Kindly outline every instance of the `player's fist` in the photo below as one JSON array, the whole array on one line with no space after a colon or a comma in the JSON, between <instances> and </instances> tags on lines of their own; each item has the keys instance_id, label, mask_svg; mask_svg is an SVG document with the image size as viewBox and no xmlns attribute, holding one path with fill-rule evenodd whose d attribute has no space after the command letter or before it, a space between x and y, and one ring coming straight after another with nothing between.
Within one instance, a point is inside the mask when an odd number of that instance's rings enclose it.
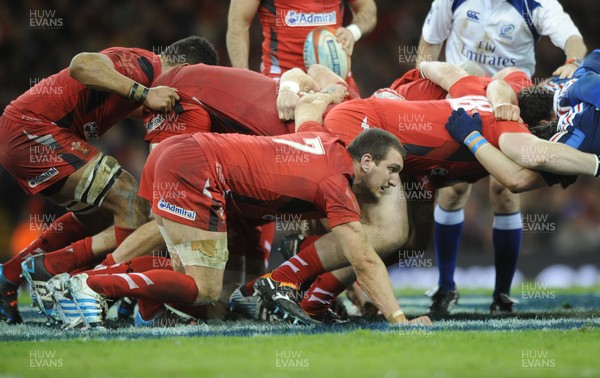
<instances>
[{"instance_id":1,"label":"player's fist","mask_svg":"<svg viewBox=\"0 0 600 378\"><path fill-rule=\"evenodd\" d=\"M467 136L474 131L482 132L482 122L478 113L474 113L473 118L462 108L453 111L446 124L446 128L448 132L454 140L462 144L467 137Z\"/></svg>"},{"instance_id":2,"label":"player's fist","mask_svg":"<svg viewBox=\"0 0 600 378\"><path fill-rule=\"evenodd\" d=\"M500 104L494 107L494 114L496 119L502 121L520 121L520 109L518 106L511 104L507 103L505 104Z\"/></svg>"},{"instance_id":3,"label":"player's fist","mask_svg":"<svg viewBox=\"0 0 600 378\"><path fill-rule=\"evenodd\" d=\"M149 89L148 95L143 104L148 108L154 111L165 113L170 112L173 108L175 104L179 99L179 95L177 93L177 89L165 86L159 86L150 88Z\"/></svg>"}]
</instances>

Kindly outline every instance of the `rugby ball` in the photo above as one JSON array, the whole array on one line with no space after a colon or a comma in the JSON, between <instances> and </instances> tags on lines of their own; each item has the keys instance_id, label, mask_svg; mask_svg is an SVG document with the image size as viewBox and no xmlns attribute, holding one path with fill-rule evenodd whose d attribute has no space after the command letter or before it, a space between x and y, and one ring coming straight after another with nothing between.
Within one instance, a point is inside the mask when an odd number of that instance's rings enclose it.
<instances>
[{"instance_id":1,"label":"rugby ball","mask_svg":"<svg viewBox=\"0 0 600 378\"><path fill-rule=\"evenodd\" d=\"M311 31L307 36L304 46L304 58L305 66L307 70L314 64L320 64L327 67L345 80L350 70L350 58L343 48L342 44L337 41L335 34L335 29L328 27L319 27Z\"/></svg>"}]
</instances>

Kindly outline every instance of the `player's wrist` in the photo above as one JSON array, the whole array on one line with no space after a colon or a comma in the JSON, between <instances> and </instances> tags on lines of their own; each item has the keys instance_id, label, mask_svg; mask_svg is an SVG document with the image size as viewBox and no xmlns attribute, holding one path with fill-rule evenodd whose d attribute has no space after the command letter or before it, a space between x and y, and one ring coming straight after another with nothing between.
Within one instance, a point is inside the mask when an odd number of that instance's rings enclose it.
<instances>
[{"instance_id":1,"label":"player's wrist","mask_svg":"<svg viewBox=\"0 0 600 378\"><path fill-rule=\"evenodd\" d=\"M355 42L359 40L361 38L362 34L362 33L359 27L355 24L351 24L346 27L346 29L351 33L353 37Z\"/></svg>"},{"instance_id":2,"label":"player's wrist","mask_svg":"<svg viewBox=\"0 0 600 378\"><path fill-rule=\"evenodd\" d=\"M147 99L149 92L149 88L146 87L136 82L134 82L134 83L130 89L129 94L128 96L131 101L137 103L142 103Z\"/></svg>"},{"instance_id":3,"label":"player's wrist","mask_svg":"<svg viewBox=\"0 0 600 378\"><path fill-rule=\"evenodd\" d=\"M565 64L571 64L577 66L575 67L579 67L581 65L582 61L581 59L577 57L573 57L573 58L568 59Z\"/></svg>"},{"instance_id":4,"label":"player's wrist","mask_svg":"<svg viewBox=\"0 0 600 378\"><path fill-rule=\"evenodd\" d=\"M398 310L396 311L387 317L388 322L393 323L402 323L407 322L407 319L404 314L402 310Z\"/></svg>"},{"instance_id":5,"label":"player's wrist","mask_svg":"<svg viewBox=\"0 0 600 378\"><path fill-rule=\"evenodd\" d=\"M467 136L464 141L464 143L471 151L474 155L475 155L477 151L488 143L487 139L483 137L479 131L475 130L470 133Z\"/></svg>"}]
</instances>

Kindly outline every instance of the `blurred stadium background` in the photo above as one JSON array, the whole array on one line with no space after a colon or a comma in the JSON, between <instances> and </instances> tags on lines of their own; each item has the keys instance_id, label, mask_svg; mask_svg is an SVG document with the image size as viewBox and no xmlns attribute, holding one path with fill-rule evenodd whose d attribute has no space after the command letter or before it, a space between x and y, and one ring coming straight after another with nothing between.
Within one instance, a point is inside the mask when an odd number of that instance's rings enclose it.
<instances>
[{"instance_id":1,"label":"blurred stadium background","mask_svg":"<svg viewBox=\"0 0 600 378\"><path fill-rule=\"evenodd\" d=\"M0 10L0 103L2 109L11 101L41 79L67 66L74 55L82 51L97 51L110 46L133 46L153 50L191 34L199 34L211 40L220 52L222 65L229 65L225 43L228 2L215 0L127 1L104 0L68 1L26 1L4 2ZM552 286L589 286L600 283L600 185L594 179L580 179L566 191L556 187L523 195L524 237L518 275L515 284L522 280L535 278ZM352 69L363 96L388 85L397 77L413 66L422 24L430 5L428 1L377 0L378 20L376 30L358 43L353 56ZM491 213L488 200L486 179L476 185L466 208L466 218L457 276L458 286L493 286L493 254L491 244ZM27 197L11 177L0 166L0 263L29 243L51 214L63 212L38 197ZM147 154L147 146L143 141L144 129L140 123L123 122L108 133L98 144L102 150L114 156L138 178ZM589 0L561 0L562 4L582 33L589 51L599 46L600 29L595 18L588 15L600 14L600 2ZM426 265L416 270L399 267L393 275L396 285L432 287L437 281L432 251L428 250L422 259ZM566 59L561 51L544 38L536 47L537 63L536 78L545 78ZM251 69L258 70L262 36L256 19L251 32ZM37 9L49 11L48 16L60 21L56 27L34 27L31 21Z\"/></svg>"}]
</instances>

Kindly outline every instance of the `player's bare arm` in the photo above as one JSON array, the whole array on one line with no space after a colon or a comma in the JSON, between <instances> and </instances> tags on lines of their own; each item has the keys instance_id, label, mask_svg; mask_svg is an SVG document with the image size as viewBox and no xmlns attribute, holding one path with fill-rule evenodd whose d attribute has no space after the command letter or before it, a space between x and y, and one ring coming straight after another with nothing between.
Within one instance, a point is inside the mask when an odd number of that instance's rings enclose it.
<instances>
[{"instance_id":1,"label":"player's bare arm","mask_svg":"<svg viewBox=\"0 0 600 378\"><path fill-rule=\"evenodd\" d=\"M129 98L133 101L144 105L153 110L163 112L169 112L179 98L176 89L163 86L159 87L147 88L140 84L116 71L113 63L108 57L100 53L89 53L85 52L77 55L72 59L69 69L69 75L86 86L94 89L118 94Z\"/></svg>"},{"instance_id":2,"label":"player's bare arm","mask_svg":"<svg viewBox=\"0 0 600 378\"><path fill-rule=\"evenodd\" d=\"M593 176L597 173L598 159L595 155L579 151L567 145L560 143L555 143L540 139L531 134L519 133L505 133L499 137L499 146L503 153L522 166L527 168L546 171L557 174L568 175L580 175Z\"/></svg>"},{"instance_id":3,"label":"player's bare arm","mask_svg":"<svg viewBox=\"0 0 600 378\"><path fill-rule=\"evenodd\" d=\"M249 50L250 46L249 39L249 29L260 5L260 1L254 0L232 0L230 4L228 16L228 27L226 35L226 43L228 52L232 67L249 69Z\"/></svg>"},{"instance_id":4,"label":"player's bare arm","mask_svg":"<svg viewBox=\"0 0 600 378\"><path fill-rule=\"evenodd\" d=\"M418 46L418 52L416 62L416 68L418 68L421 62L430 61L434 61L438 59L441 53L443 43L435 44L428 43L422 36Z\"/></svg>"},{"instance_id":5,"label":"player's bare arm","mask_svg":"<svg viewBox=\"0 0 600 378\"><path fill-rule=\"evenodd\" d=\"M452 64L444 62L428 62L422 62L418 67L421 73L421 76L428 79L442 88L446 91L449 91L452 86L461 78L468 76L467 72L460 68Z\"/></svg>"},{"instance_id":6,"label":"player's bare arm","mask_svg":"<svg viewBox=\"0 0 600 378\"><path fill-rule=\"evenodd\" d=\"M580 62L586 56L587 49L583 40L580 36L574 35L567 39L564 49L567 61L564 65L558 68L553 72L553 76L557 76L561 78L571 78L578 67Z\"/></svg>"},{"instance_id":7,"label":"player's bare arm","mask_svg":"<svg viewBox=\"0 0 600 378\"><path fill-rule=\"evenodd\" d=\"M304 124L308 122L315 122L322 125L323 121L323 115L328 105L334 102L334 98L332 94L318 92L316 93L308 94L302 97L298 102L295 108L295 131L298 132L298 129Z\"/></svg>"},{"instance_id":8,"label":"player's bare arm","mask_svg":"<svg viewBox=\"0 0 600 378\"><path fill-rule=\"evenodd\" d=\"M399 306L398 302L393 291L387 270L381 259L376 253L368 242L362 226L359 222L352 222L332 227L332 231L340 243L343 247L344 254L352 266L357 276L358 281L369 297L390 323L399 323L408 322ZM414 319L412 322L420 322L424 324L432 324L428 317Z\"/></svg>"},{"instance_id":9,"label":"player's bare arm","mask_svg":"<svg viewBox=\"0 0 600 378\"><path fill-rule=\"evenodd\" d=\"M374 30L377 20L377 8L374 0L357 0L350 3L350 9L353 15L353 19L351 24L345 27L341 27L336 30L336 36L349 55L352 55L354 44L364 35Z\"/></svg>"},{"instance_id":10,"label":"player's bare arm","mask_svg":"<svg viewBox=\"0 0 600 378\"><path fill-rule=\"evenodd\" d=\"M494 114L497 120L510 121L520 121L520 110L517 104L517 97L513 89L507 82L502 79L494 79L488 86L486 89L486 96L492 105L493 106Z\"/></svg>"},{"instance_id":11,"label":"player's bare arm","mask_svg":"<svg viewBox=\"0 0 600 378\"><path fill-rule=\"evenodd\" d=\"M465 144L471 151L484 168L505 187L514 193L518 193L544 187L546 183L543 178L538 172L525 168L509 158L502 152L489 143L481 134L481 120L477 112L472 117L461 108L453 112L446 126L446 128L450 134L457 142Z\"/></svg>"}]
</instances>

